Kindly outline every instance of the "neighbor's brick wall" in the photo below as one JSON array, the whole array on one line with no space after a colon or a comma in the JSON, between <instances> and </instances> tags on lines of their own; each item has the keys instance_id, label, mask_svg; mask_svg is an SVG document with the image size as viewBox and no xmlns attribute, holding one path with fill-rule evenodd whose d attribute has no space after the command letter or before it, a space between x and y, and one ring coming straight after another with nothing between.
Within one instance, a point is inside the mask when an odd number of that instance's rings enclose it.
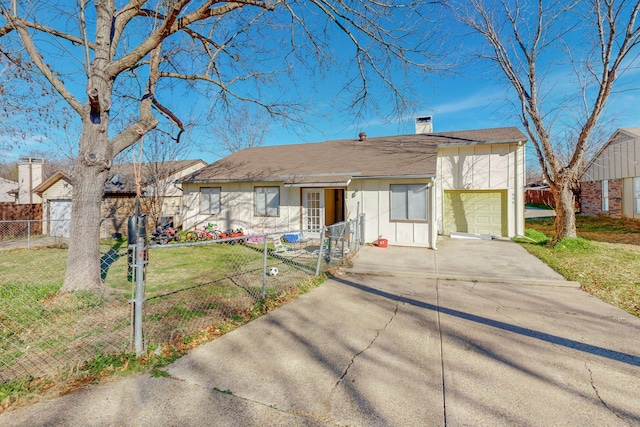
<instances>
[{"instance_id":1,"label":"neighbor's brick wall","mask_svg":"<svg viewBox=\"0 0 640 427\"><path fill-rule=\"evenodd\" d=\"M590 215L602 215L601 185L601 181L585 181L581 183L581 212Z\"/></svg>"},{"instance_id":2,"label":"neighbor's brick wall","mask_svg":"<svg viewBox=\"0 0 640 427\"><path fill-rule=\"evenodd\" d=\"M609 216L616 218L622 218L622 179L617 179L615 180L609 180Z\"/></svg>"},{"instance_id":3,"label":"neighbor's brick wall","mask_svg":"<svg viewBox=\"0 0 640 427\"><path fill-rule=\"evenodd\" d=\"M581 183L581 212L585 214L596 215L603 215L618 218L622 217L622 179L609 180L609 212L602 212L602 199L601 195L602 181L586 181Z\"/></svg>"}]
</instances>

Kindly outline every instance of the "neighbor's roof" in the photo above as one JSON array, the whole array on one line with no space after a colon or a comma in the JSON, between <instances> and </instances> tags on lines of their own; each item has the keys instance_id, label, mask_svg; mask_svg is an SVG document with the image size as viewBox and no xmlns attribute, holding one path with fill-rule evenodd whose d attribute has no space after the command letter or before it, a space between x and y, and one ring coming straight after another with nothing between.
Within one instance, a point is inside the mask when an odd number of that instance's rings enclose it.
<instances>
[{"instance_id":1,"label":"neighbor's roof","mask_svg":"<svg viewBox=\"0 0 640 427\"><path fill-rule=\"evenodd\" d=\"M352 179L383 177L422 177L435 175L437 151L439 146L459 146L523 142L528 139L521 131L514 127L381 137L371 137L364 140L337 140L325 142L250 148L237 152L210 165L181 180L186 183L234 182L283 182L287 185L322 184L344 185Z\"/></svg>"},{"instance_id":2,"label":"neighbor's roof","mask_svg":"<svg viewBox=\"0 0 640 427\"><path fill-rule=\"evenodd\" d=\"M143 187L149 184L155 179L163 179L186 169L198 163L207 164L202 160L184 160L160 162L150 162L138 164L136 167L140 167L141 179L141 184ZM137 190L135 181L134 166L131 162L124 164L116 164L111 167L109 177L104 188L104 193L109 194L136 194ZM64 171L58 170L34 189L35 192L40 195L50 187L61 179L63 179L73 184L73 177Z\"/></svg>"},{"instance_id":3,"label":"neighbor's roof","mask_svg":"<svg viewBox=\"0 0 640 427\"><path fill-rule=\"evenodd\" d=\"M40 195L54 184L60 180L64 180L72 184L72 178L69 174L59 169L32 190L37 194Z\"/></svg>"},{"instance_id":4,"label":"neighbor's roof","mask_svg":"<svg viewBox=\"0 0 640 427\"><path fill-rule=\"evenodd\" d=\"M141 182L142 187L148 185L156 179L165 179L190 167L198 163L207 164L202 160L183 160L159 162L148 162L134 165L140 168ZM133 162L132 163L116 164L111 167L109 178L106 183L104 189L104 193L111 194L134 194L137 192L134 166Z\"/></svg>"}]
</instances>

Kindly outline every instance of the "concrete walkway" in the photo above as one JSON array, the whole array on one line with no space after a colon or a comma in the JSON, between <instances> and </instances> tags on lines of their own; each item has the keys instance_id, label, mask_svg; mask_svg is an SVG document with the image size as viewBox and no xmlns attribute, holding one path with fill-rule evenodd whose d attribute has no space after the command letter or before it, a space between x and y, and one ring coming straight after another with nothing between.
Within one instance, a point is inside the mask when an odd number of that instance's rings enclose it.
<instances>
[{"instance_id":1,"label":"concrete walkway","mask_svg":"<svg viewBox=\"0 0 640 427\"><path fill-rule=\"evenodd\" d=\"M0 416L0 425L156 425L249 426L253 425L474 426L586 426L640 426L640 350L636 339L640 334L640 320L591 296L557 276L511 241L443 241L437 252L414 248L365 248L341 275L281 308L195 350L167 368L168 378L133 377L85 389ZM477 269L482 281L466 281Z\"/></svg>"},{"instance_id":2,"label":"concrete walkway","mask_svg":"<svg viewBox=\"0 0 640 427\"><path fill-rule=\"evenodd\" d=\"M556 216L555 210L551 209L547 209L539 208L535 207L525 206L525 218L535 218L552 217Z\"/></svg>"}]
</instances>

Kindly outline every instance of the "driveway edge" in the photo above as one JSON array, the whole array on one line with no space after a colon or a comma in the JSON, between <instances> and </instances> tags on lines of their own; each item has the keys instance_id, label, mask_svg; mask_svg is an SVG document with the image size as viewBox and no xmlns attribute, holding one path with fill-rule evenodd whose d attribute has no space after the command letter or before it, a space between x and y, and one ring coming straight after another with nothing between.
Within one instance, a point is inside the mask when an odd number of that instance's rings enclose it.
<instances>
[{"instance_id":1,"label":"driveway edge","mask_svg":"<svg viewBox=\"0 0 640 427\"><path fill-rule=\"evenodd\" d=\"M355 275L363 275L389 277L399 277L423 279L435 279L455 281L474 282L508 284L536 286L563 287L578 288L582 287L579 282L572 281L528 279L522 279L503 277L471 276L442 274L432 273L404 272L398 271L392 272L384 271L375 271L353 268L344 268L339 271L344 274Z\"/></svg>"}]
</instances>

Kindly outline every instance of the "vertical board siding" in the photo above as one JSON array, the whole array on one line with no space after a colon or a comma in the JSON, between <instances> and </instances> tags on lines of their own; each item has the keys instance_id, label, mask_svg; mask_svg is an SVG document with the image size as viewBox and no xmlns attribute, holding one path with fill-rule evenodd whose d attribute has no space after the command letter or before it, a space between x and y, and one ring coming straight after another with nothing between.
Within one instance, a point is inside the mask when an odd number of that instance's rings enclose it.
<instances>
[{"instance_id":1,"label":"vertical board siding","mask_svg":"<svg viewBox=\"0 0 640 427\"><path fill-rule=\"evenodd\" d=\"M622 136L618 136L607 145L589 165L581 180L584 181L595 181L619 179L640 176L640 138L631 138Z\"/></svg>"},{"instance_id":2,"label":"vertical board siding","mask_svg":"<svg viewBox=\"0 0 640 427\"><path fill-rule=\"evenodd\" d=\"M476 159L475 166L478 171L491 171L491 156L492 146L476 146L474 155ZM490 174L486 173L475 173L474 176L474 183L473 181L474 188L490 188Z\"/></svg>"},{"instance_id":3,"label":"vertical board siding","mask_svg":"<svg viewBox=\"0 0 640 427\"><path fill-rule=\"evenodd\" d=\"M444 233L444 191L451 190L504 190L506 201L505 213L507 220L507 235L512 236L519 232L515 228L523 228L516 217L524 216L523 204L523 196L518 197L517 191L523 192L524 174L524 147L520 147L516 144L496 144L494 145L481 145L458 147L445 147L439 148L437 167L436 200L436 215L437 229L439 233Z\"/></svg>"},{"instance_id":4,"label":"vertical board siding","mask_svg":"<svg viewBox=\"0 0 640 427\"><path fill-rule=\"evenodd\" d=\"M394 244L410 246L429 246L429 222L390 222L390 184L423 184L428 183L430 179L408 179L406 180L362 180L360 184L351 184L361 186L356 188L360 188L361 200L363 208L362 212L366 213L366 223L365 238L368 242L372 242L381 237L388 239L390 244ZM428 211L434 208L427 200L427 207ZM348 191L353 191L351 185Z\"/></svg>"}]
</instances>

